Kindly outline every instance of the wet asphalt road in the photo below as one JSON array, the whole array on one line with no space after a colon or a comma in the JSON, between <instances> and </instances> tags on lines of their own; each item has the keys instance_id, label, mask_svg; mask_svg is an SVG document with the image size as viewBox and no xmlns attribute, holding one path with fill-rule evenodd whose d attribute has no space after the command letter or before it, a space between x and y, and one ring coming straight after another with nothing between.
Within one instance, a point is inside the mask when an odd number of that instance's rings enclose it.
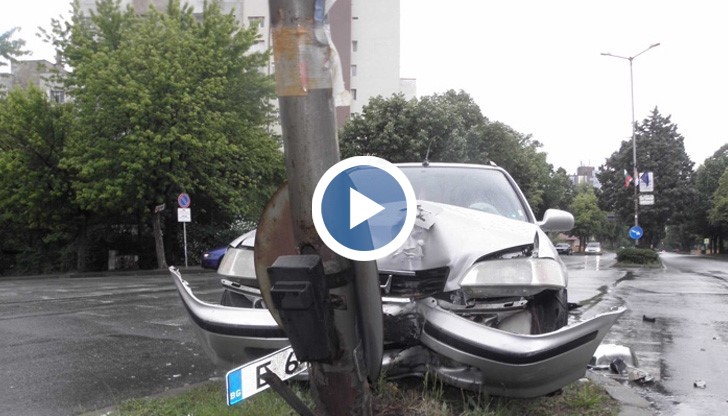
<instances>
[{"instance_id":1,"label":"wet asphalt road","mask_svg":"<svg viewBox=\"0 0 728 416\"><path fill-rule=\"evenodd\" d=\"M655 376L655 382L642 386L629 383L633 388L650 401L662 415L728 415L728 343L728 262L701 256L662 253L661 257L664 267L657 269L615 269L610 267L613 263L613 253L602 256L573 256L564 258L570 270L570 301L584 305L572 313L574 319L580 319L604 311L613 306L623 305L629 308L602 342L629 346L636 355L638 367ZM696 380L705 381L706 389L693 387Z\"/></svg>"},{"instance_id":2,"label":"wet asphalt road","mask_svg":"<svg viewBox=\"0 0 728 416\"><path fill-rule=\"evenodd\" d=\"M168 274L82 278L53 278L29 280L0 280L0 415L73 415L104 408L134 397L141 397L223 376L226 370L214 368L199 346L169 275ZM570 271L569 300L582 306L571 313L571 320L584 319L622 304L629 308L603 342L629 346L636 353L639 367L654 375L656 382L645 386L630 385L650 401L663 415L709 415L728 414L728 383L723 376L728 365L728 262L692 256L666 253L662 255L665 269L613 269L614 255L608 253L601 256L563 256ZM215 273L183 274L197 295L207 301L216 301L220 293L218 277ZM694 380L706 381L706 389L693 388ZM643 322L643 316L654 318L655 322Z\"/></svg>"},{"instance_id":3,"label":"wet asphalt road","mask_svg":"<svg viewBox=\"0 0 728 416\"><path fill-rule=\"evenodd\" d=\"M225 375L223 370L216 370L202 351L190 326L170 275L151 275L86 278L52 278L28 280L0 280L0 415L71 415L104 408L134 397L140 397ZM215 273L186 275L192 286L212 298L219 291Z\"/></svg>"}]
</instances>

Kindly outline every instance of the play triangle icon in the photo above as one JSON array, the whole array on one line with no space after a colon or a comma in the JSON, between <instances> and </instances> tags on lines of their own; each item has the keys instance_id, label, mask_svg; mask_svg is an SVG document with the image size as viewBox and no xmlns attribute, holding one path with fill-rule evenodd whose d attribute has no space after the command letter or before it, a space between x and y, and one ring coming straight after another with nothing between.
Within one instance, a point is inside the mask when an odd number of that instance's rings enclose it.
<instances>
[{"instance_id":1,"label":"play triangle icon","mask_svg":"<svg viewBox=\"0 0 728 416\"><path fill-rule=\"evenodd\" d=\"M384 207L350 187L350 229L352 229L385 209Z\"/></svg>"}]
</instances>

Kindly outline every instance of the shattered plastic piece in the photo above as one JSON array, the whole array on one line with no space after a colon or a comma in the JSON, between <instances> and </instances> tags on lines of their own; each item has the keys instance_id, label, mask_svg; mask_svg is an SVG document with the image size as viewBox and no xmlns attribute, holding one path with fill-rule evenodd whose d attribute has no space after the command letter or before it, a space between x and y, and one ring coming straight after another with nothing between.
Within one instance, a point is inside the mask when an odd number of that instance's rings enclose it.
<instances>
[{"instance_id":1,"label":"shattered plastic piece","mask_svg":"<svg viewBox=\"0 0 728 416\"><path fill-rule=\"evenodd\" d=\"M612 372L616 374L624 375L625 372L627 368L627 365L622 358L618 357L617 357L610 362L609 367Z\"/></svg>"},{"instance_id":2,"label":"shattered plastic piece","mask_svg":"<svg viewBox=\"0 0 728 416\"><path fill-rule=\"evenodd\" d=\"M622 360L627 366L636 366L637 362L636 358L629 347L615 344L600 344L589 363L588 367L605 370L610 369L610 365L612 361L618 358Z\"/></svg>"},{"instance_id":3,"label":"shattered plastic piece","mask_svg":"<svg viewBox=\"0 0 728 416\"><path fill-rule=\"evenodd\" d=\"M648 383L654 381L654 377L648 373L643 370L635 368L631 368L629 372L628 377L630 381L638 382L642 384Z\"/></svg>"},{"instance_id":4,"label":"shattered plastic piece","mask_svg":"<svg viewBox=\"0 0 728 416\"><path fill-rule=\"evenodd\" d=\"M611 373L618 375L629 380L643 384L654 381L654 377L647 372L636 367L636 358L629 347L615 344L602 344L596 350L589 365L592 368L605 370L609 369Z\"/></svg>"},{"instance_id":5,"label":"shattered plastic piece","mask_svg":"<svg viewBox=\"0 0 728 416\"><path fill-rule=\"evenodd\" d=\"M701 380L698 380L694 381L694 387L696 388L705 389L707 386L705 381Z\"/></svg>"}]
</instances>

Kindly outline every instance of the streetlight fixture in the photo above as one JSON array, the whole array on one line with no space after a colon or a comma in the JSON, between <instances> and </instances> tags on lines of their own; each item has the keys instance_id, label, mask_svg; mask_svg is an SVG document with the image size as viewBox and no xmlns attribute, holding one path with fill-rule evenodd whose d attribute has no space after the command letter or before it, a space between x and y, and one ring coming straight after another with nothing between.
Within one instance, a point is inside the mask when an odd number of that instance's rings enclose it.
<instances>
[{"instance_id":1,"label":"streetlight fixture","mask_svg":"<svg viewBox=\"0 0 728 416\"><path fill-rule=\"evenodd\" d=\"M639 226L638 217L638 207L639 205L637 187L638 175L636 155L635 121L634 89L633 72L633 60L647 51L660 45L660 43L654 43L647 48L635 55L629 57L621 56L610 53L601 53L602 56L608 56L628 60L630 67L630 77L631 99L632 121L632 136L633 158L633 170L634 192L634 222L635 226ZM638 242L635 239L635 244Z\"/></svg>"}]
</instances>

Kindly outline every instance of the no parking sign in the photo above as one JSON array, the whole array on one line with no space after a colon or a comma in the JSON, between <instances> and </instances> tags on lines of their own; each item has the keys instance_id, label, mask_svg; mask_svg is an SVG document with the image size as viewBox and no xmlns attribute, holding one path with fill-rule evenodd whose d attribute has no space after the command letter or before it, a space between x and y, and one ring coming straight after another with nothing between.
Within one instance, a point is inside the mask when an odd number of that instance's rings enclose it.
<instances>
[{"instance_id":1,"label":"no parking sign","mask_svg":"<svg viewBox=\"0 0 728 416\"><path fill-rule=\"evenodd\" d=\"M191 199L187 193L181 193L177 198L178 206L181 208L189 208L189 207L191 203Z\"/></svg>"},{"instance_id":2,"label":"no parking sign","mask_svg":"<svg viewBox=\"0 0 728 416\"><path fill-rule=\"evenodd\" d=\"M177 200L179 208L178 209L178 222L183 222L184 253L185 257L185 267L188 267L187 242L186 233L186 223L191 221L191 209L189 208L191 203L191 199L188 194L183 192L178 195Z\"/></svg>"}]
</instances>

